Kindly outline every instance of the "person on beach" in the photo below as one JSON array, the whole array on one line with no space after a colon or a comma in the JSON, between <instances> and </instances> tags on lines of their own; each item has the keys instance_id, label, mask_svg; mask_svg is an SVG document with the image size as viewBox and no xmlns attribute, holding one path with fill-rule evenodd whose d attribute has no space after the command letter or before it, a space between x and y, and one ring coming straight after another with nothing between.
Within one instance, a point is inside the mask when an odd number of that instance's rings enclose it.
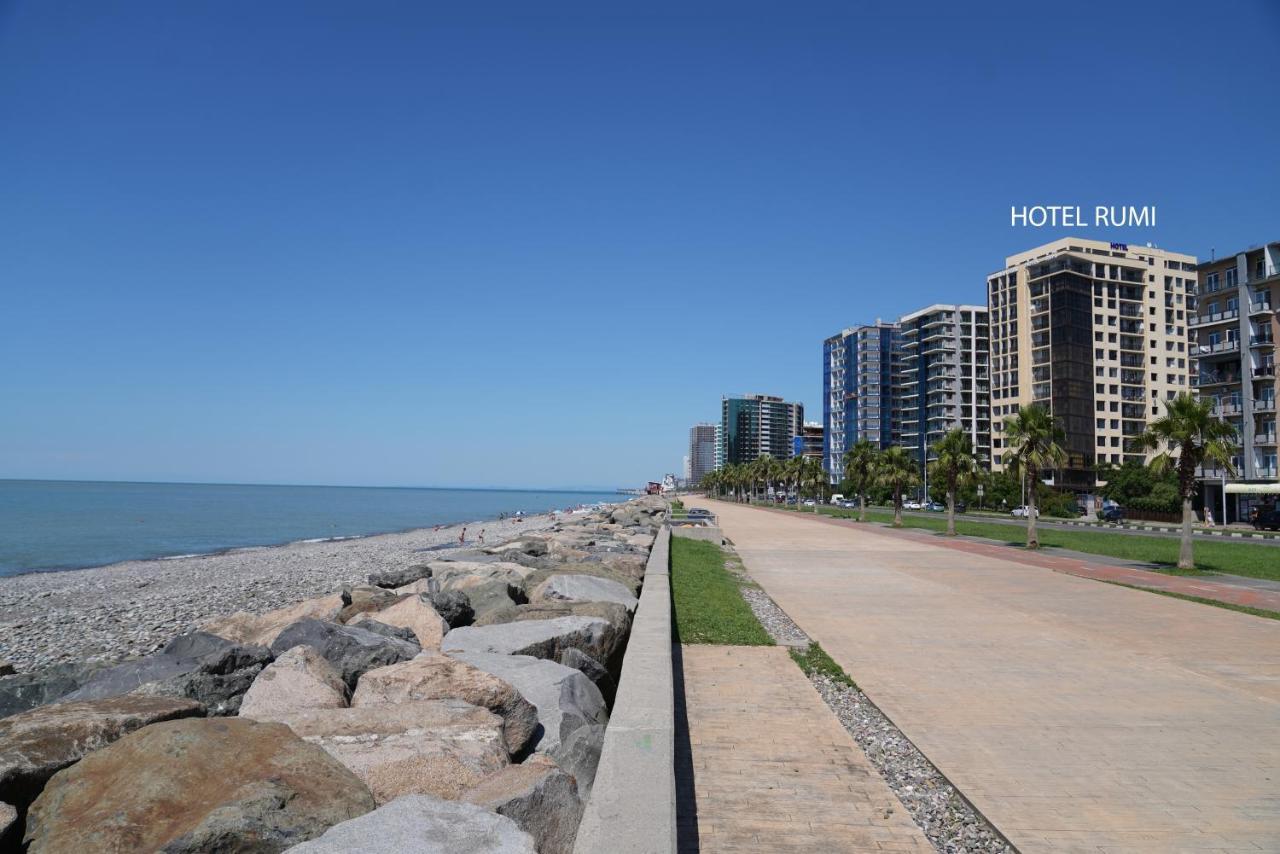
<instances>
[{"instance_id":1,"label":"person on beach","mask_svg":"<svg viewBox=\"0 0 1280 854\"><path fill-rule=\"evenodd\" d=\"M483 528L479 533L478 538L478 543L482 545L484 544L484 536L485 532Z\"/></svg>"},{"instance_id":2,"label":"person on beach","mask_svg":"<svg viewBox=\"0 0 1280 854\"><path fill-rule=\"evenodd\" d=\"M464 526L461 531L459 539L459 544L466 544L466 536L467 528Z\"/></svg>"}]
</instances>

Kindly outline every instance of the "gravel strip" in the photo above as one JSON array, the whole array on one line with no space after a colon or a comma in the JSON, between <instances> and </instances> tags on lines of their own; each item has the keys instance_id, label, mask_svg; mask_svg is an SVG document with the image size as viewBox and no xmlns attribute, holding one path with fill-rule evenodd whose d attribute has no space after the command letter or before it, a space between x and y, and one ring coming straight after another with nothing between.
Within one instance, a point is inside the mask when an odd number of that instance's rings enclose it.
<instances>
[{"instance_id":1,"label":"gravel strip","mask_svg":"<svg viewBox=\"0 0 1280 854\"><path fill-rule=\"evenodd\" d=\"M457 549L462 524L335 541L300 542L200 556L125 562L90 569L26 574L0 578L0 661L7 661L21 672L48 665L79 660L109 660L152 653L176 635L193 630L211 618L242 610L259 613L332 592L344 584L364 583L370 573L438 559ZM467 523L470 548L482 528L491 545L525 531L549 527L549 516Z\"/></svg>"},{"instance_id":2,"label":"gravel strip","mask_svg":"<svg viewBox=\"0 0 1280 854\"><path fill-rule=\"evenodd\" d=\"M980 852L1011 854L1015 851L958 793L911 742L856 688L834 682L822 675L808 677L819 693L937 850L949 854ZM761 588L753 586L741 586L741 593L762 625L778 644L808 643L808 637ZM738 575L746 581L745 572Z\"/></svg>"},{"instance_id":3,"label":"gravel strip","mask_svg":"<svg viewBox=\"0 0 1280 854\"><path fill-rule=\"evenodd\" d=\"M810 642L807 636L764 591L758 588L745 586L740 588L741 593L758 620L777 644L790 646L806 645Z\"/></svg>"}]
</instances>

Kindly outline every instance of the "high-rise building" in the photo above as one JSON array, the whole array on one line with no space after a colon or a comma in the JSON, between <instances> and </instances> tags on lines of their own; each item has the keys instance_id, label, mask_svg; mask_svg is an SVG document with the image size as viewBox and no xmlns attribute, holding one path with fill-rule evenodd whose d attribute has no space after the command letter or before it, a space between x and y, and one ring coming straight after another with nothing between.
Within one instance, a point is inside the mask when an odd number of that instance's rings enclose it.
<instances>
[{"instance_id":1,"label":"high-rise building","mask_svg":"<svg viewBox=\"0 0 1280 854\"><path fill-rule=\"evenodd\" d=\"M1044 405L1065 430L1068 461L1060 472L1046 473L1059 488L1087 492L1095 488L1097 464L1149 458L1131 443L1163 409L1160 402L1191 390L1195 355L1189 341L1189 314L1195 310L1196 257L1154 248L1069 237L1006 258L1005 268L987 277L992 370L992 466L1004 470L1003 418L1030 404Z\"/></svg>"},{"instance_id":2,"label":"high-rise building","mask_svg":"<svg viewBox=\"0 0 1280 854\"><path fill-rule=\"evenodd\" d=\"M960 427L970 436L976 455L985 460L991 459L988 312L986 306L945 304L936 304L904 316L899 321L902 339L902 361L898 411L900 441L922 464L937 458L931 449L951 428Z\"/></svg>"},{"instance_id":3,"label":"high-rise building","mask_svg":"<svg viewBox=\"0 0 1280 854\"><path fill-rule=\"evenodd\" d=\"M797 435L793 442L793 457L801 456L822 462L824 450L824 429L822 424L814 422L804 422L801 435Z\"/></svg>"},{"instance_id":4,"label":"high-rise building","mask_svg":"<svg viewBox=\"0 0 1280 854\"><path fill-rule=\"evenodd\" d=\"M698 423L691 427L689 433L689 450L687 458L689 462L689 470L687 477L691 484L698 484L704 476L716 469L716 440L717 430L716 425L709 423Z\"/></svg>"},{"instance_id":5,"label":"high-rise building","mask_svg":"<svg viewBox=\"0 0 1280 854\"><path fill-rule=\"evenodd\" d=\"M763 455L784 459L791 458L795 436L801 435L803 423L803 404L786 402L780 397L755 394L722 398L722 415L717 458L721 465L748 463Z\"/></svg>"},{"instance_id":6,"label":"high-rise building","mask_svg":"<svg viewBox=\"0 0 1280 854\"><path fill-rule=\"evenodd\" d=\"M1198 305L1190 321L1197 336L1199 368L1198 384L1201 397L1214 400L1216 414L1236 427L1239 450L1233 461L1235 478L1228 477L1224 468L1212 467L1202 471L1205 504L1219 516L1226 509L1224 522L1247 521L1254 505L1273 499L1278 491L1276 408L1278 385L1275 363L1275 341L1280 339L1280 321L1276 315L1280 304L1280 242L1274 242L1198 265Z\"/></svg>"},{"instance_id":7,"label":"high-rise building","mask_svg":"<svg viewBox=\"0 0 1280 854\"><path fill-rule=\"evenodd\" d=\"M901 335L899 324L878 321L874 324L847 328L823 342L823 383L824 466L833 484L843 479L843 456L846 450L858 441L866 439L879 448L886 448L896 443L893 388L900 381Z\"/></svg>"}]
</instances>

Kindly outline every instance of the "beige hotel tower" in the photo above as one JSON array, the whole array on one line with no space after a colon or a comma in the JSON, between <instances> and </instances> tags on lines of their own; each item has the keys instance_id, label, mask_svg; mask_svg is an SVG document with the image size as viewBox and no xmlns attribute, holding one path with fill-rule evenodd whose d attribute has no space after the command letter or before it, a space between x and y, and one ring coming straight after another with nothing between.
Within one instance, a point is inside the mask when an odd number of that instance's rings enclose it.
<instances>
[{"instance_id":1,"label":"beige hotel tower","mask_svg":"<svg viewBox=\"0 0 1280 854\"><path fill-rule=\"evenodd\" d=\"M1066 237L1007 258L1005 268L987 277L991 351L992 465L996 472L1005 469L1003 418L1032 403L1045 406L1066 431L1067 466L1052 475L1054 485L1073 492L1091 492L1096 485L1096 465L1105 462L1120 464L1127 458L1146 459L1145 454L1130 447L1130 440L1143 432L1149 419L1164 413L1162 402L1192 390L1195 351L1189 318L1195 315L1196 257L1156 248Z\"/></svg>"}]
</instances>

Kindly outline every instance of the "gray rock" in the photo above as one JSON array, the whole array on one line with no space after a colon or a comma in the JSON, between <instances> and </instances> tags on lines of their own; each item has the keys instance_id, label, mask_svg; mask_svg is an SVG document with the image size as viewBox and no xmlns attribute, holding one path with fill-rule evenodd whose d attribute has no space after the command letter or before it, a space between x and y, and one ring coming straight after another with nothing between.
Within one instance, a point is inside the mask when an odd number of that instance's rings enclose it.
<instances>
[{"instance_id":1,"label":"gray rock","mask_svg":"<svg viewBox=\"0 0 1280 854\"><path fill-rule=\"evenodd\" d=\"M586 601L614 602L634 611L639 601L625 585L609 579L582 574L556 574L551 576L539 587L534 599L575 602Z\"/></svg>"},{"instance_id":2,"label":"gray rock","mask_svg":"<svg viewBox=\"0 0 1280 854\"><path fill-rule=\"evenodd\" d=\"M472 804L444 800L426 795L405 795L369 813L333 826L320 837L288 849L288 854L402 854L409 851L418 854L535 854L534 840L509 819Z\"/></svg>"},{"instance_id":3,"label":"gray rock","mask_svg":"<svg viewBox=\"0 0 1280 854\"><path fill-rule=\"evenodd\" d=\"M9 804L0 802L0 847L4 850L16 849L18 840L10 836L16 836L17 829L18 813L15 807Z\"/></svg>"},{"instance_id":4,"label":"gray rock","mask_svg":"<svg viewBox=\"0 0 1280 854\"><path fill-rule=\"evenodd\" d=\"M474 621L475 612L466 593L456 590L443 590L426 595L435 609L451 628L469 625Z\"/></svg>"},{"instance_id":5,"label":"gray rock","mask_svg":"<svg viewBox=\"0 0 1280 854\"><path fill-rule=\"evenodd\" d=\"M600 661L609 661L624 639L624 634L607 621L596 617L570 616L547 620L530 620L505 624L463 627L451 630L444 638L441 649L447 653L497 653L511 655L527 655L555 661L565 649L577 648Z\"/></svg>"},{"instance_id":6,"label":"gray rock","mask_svg":"<svg viewBox=\"0 0 1280 854\"><path fill-rule=\"evenodd\" d=\"M522 589L513 587L504 581L497 579L469 578L461 577L451 580L448 591L438 590L433 592L458 592L465 595L473 612L473 620L478 621L486 615L515 605L526 600Z\"/></svg>"},{"instance_id":7,"label":"gray rock","mask_svg":"<svg viewBox=\"0 0 1280 854\"><path fill-rule=\"evenodd\" d=\"M202 702L210 715L235 714L244 693L272 656L264 646L237 644L207 632L192 632L174 639L159 653L119 664L96 672L78 688L63 697L62 701L102 699L138 691L155 696L183 697Z\"/></svg>"},{"instance_id":8,"label":"gray rock","mask_svg":"<svg viewBox=\"0 0 1280 854\"><path fill-rule=\"evenodd\" d=\"M5 717L56 701L80 687L92 674L106 666L102 664L80 662L53 666L36 671L0 677L0 718Z\"/></svg>"},{"instance_id":9,"label":"gray rock","mask_svg":"<svg viewBox=\"0 0 1280 854\"><path fill-rule=\"evenodd\" d=\"M37 797L48 780L58 771L78 761L89 752L100 749L131 732L152 723L204 714L202 706L192 700L125 695L106 699L59 703L43 706L0 720L0 799L24 809Z\"/></svg>"},{"instance_id":10,"label":"gray rock","mask_svg":"<svg viewBox=\"0 0 1280 854\"><path fill-rule=\"evenodd\" d=\"M607 724L608 716L604 700L598 689L582 672L551 661L526 656L475 652L455 654L457 658L510 684L536 708L542 731L534 743L537 752L556 756L562 745L576 729L586 726Z\"/></svg>"},{"instance_id":11,"label":"gray rock","mask_svg":"<svg viewBox=\"0 0 1280 854\"><path fill-rule=\"evenodd\" d=\"M561 768L573 777L584 800L588 798L592 789L602 750L606 726L598 724L589 724L577 728L564 739L559 747L550 754Z\"/></svg>"},{"instance_id":12,"label":"gray rock","mask_svg":"<svg viewBox=\"0 0 1280 854\"><path fill-rule=\"evenodd\" d=\"M595 659L578 649L570 648L561 653L558 660L560 664L577 669L587 676L600 691L608 707L612 708L617 689L616 682L605 666Z\"/></svg>"},{"instance_id":13,"label":"gray rock","mask_svg":"<svg viewBox=\"0 0 1280 854\"><path fill-rule=\"evenodd\" d=\"M394 591L371 585L356 585L342 588L342 591L350 601L348 605L344 606L336 618L336 622L347 623L361 613L376 611L395 603L398 597Z\"/></svg>"},{"instance_id":14,"label":"gray rock","mask_svg":"<svg viewBox=\"0 0 1280 854\"><path fill-rule=\"evenodd\" d=\"M508 554L520 553L532 556L540 556L548 554L548 543L543 537L526 536L482 549L487 554L502 556Z\"/></svg>"},{"instance_id":15,"label":"gray rock","mask_svg":"<svg viewBox=\"0 0 1280 854\"><path fill-rule=\"evenodd\" d=\"M412 644L418 644L417 637L412 629L404 626L392 626L378 620L373 616L367 613L361 613L354 618L347 624L391 638L408 642Z\"/></svg>"},{"instance_id":16,"label":"gray rock","mask_svg":"<svg viewBox=\"0 0 1280 854\"><path fill-rule=\"evenodd\" d=\"M390 589L404 586L419 580L432 577L432 570L427 564L420 564L400 569L388 570L371 574L367 577L369 584L377 587Z\"/></svg>"},{"instance_id":17,"label":"gray rock","mask_svg":"<svg viewBox=\"0 0 1280 854\"><path fill-rule=\"evenodd\" d=\"M278 635L271 649L278 654L298 645L312 646L337 670L348 687L354 689L359 676L368 670L411 659L420 652L420 647L412 643L387 637L356 626L348 626L306 618L288 627Z\"/></svg>"},{"instance_id":18,"label":"gray rock","mask_svg":"<svg viewBox=\"0 0 1280 854\"><path fill-rule=\"evenodd\" d=\"M238 718L195 718L147 725L54 775L28 812L25 840L31 853L157 851L175 854L202 852L273 852L320 835L326 828L374 809L374 800L363 783L321 748L305 742L284 725Z\"/></svg>"},{"instance_id":19,"label":"gray rock","mask_svg":"<svg viewBox=\"0 0 1280 854\"><path fill-rule=\"evenodd\" d=\"M16 671L15 667L9 662L0 660L0 676L5 676L14 675Z\"/></svg>"},{"instance_id":20,"label":"gray rock","mask_svg":"<svg viewBox=\"0 0 1280 854\"><path fill-rule=\"evenodd\" d=\"M583 813L583 804L573 777L564 771L548 756L533 756L524 763L503 769L466 794L464 800L511 819L519 827L532 836L539 854L570 854Z\"/></svg>"},{"instance_id":21,"label":"gray rock","mask_svg":"<svg viewBox=\"0 0 1280 854\"><path fill-rule=\"evenodd\" d=\"M348 705L349 690L335 669L312 646L300 645L282 653L259 674L244 696L239 713L241 717L263 720L274 720L284 713L313 708L342 708Z\"/></svg>"}]
</instances>

